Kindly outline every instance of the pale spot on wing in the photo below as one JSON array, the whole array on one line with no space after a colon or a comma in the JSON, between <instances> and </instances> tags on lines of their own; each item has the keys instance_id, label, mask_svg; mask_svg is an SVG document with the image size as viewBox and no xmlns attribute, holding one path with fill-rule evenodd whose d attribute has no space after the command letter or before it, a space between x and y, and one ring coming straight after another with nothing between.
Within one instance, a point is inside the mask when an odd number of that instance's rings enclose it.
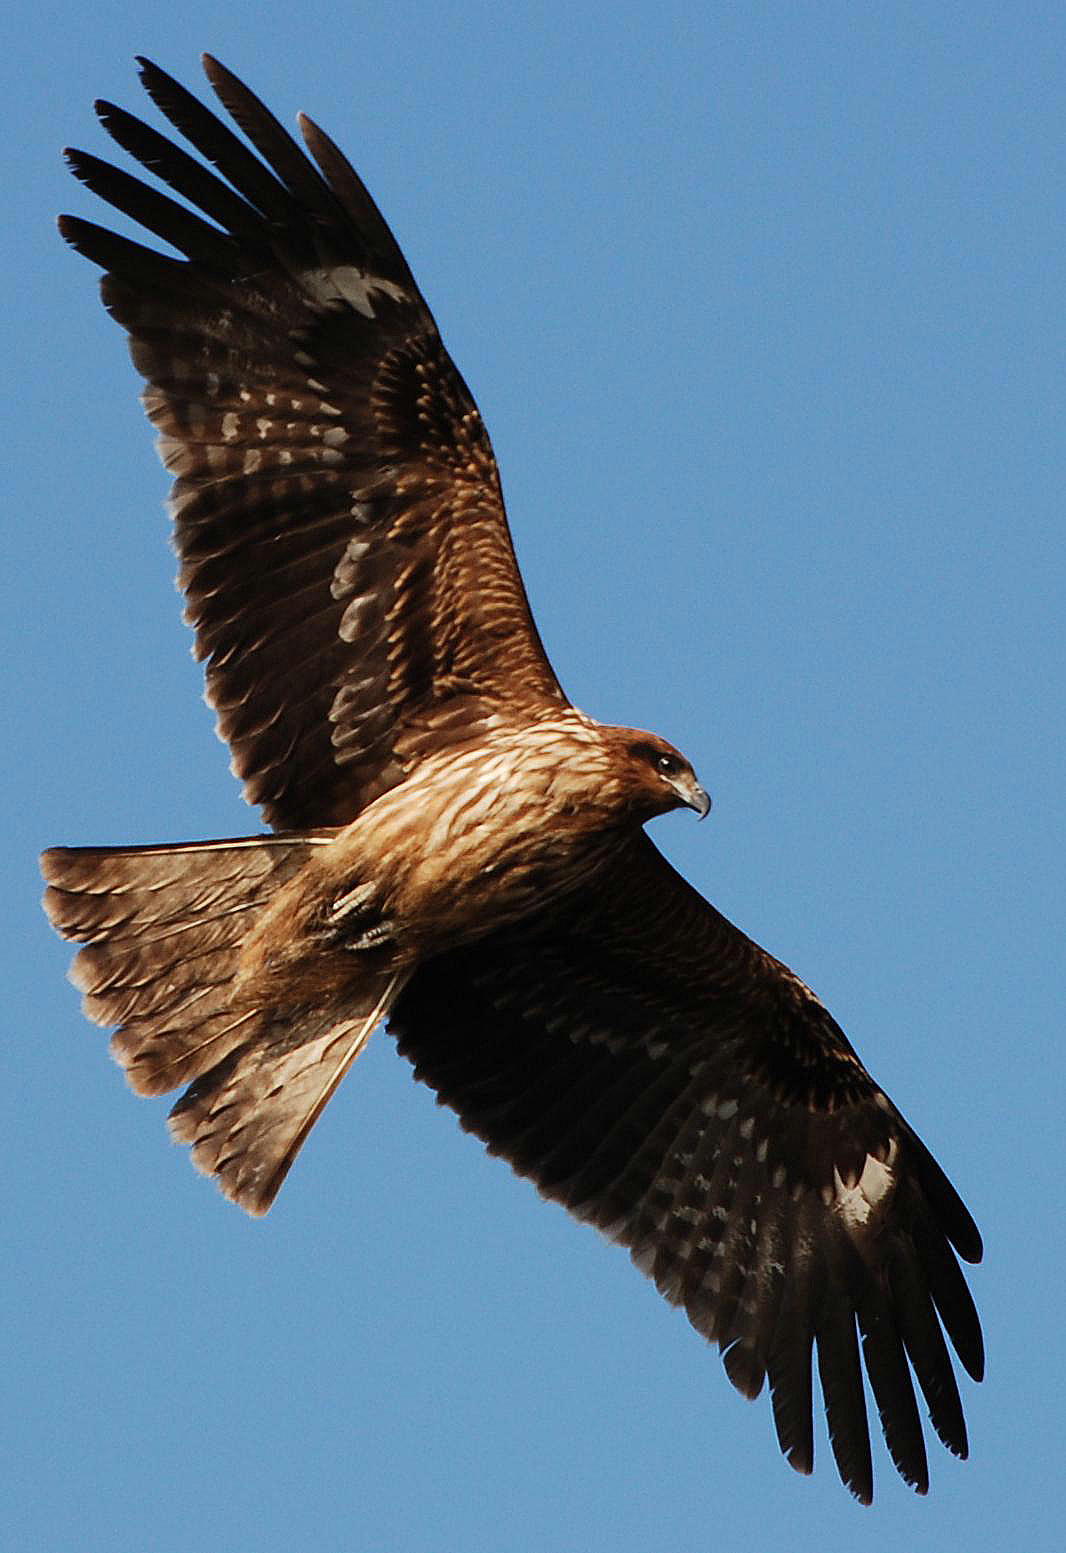
<instances>
[{"instance_id":1,"label":"pale spot on wing","mask_svg":"<svg viewBox=\"0 0 1066 1553\"><path fill-rule=\"evenodd\" d=\"M890 1143L887 1157L883 1162L871 1154L867 1154L861 1175L853 1187L845 1185L838 1171L834 1168L834 1187L831 1197L831 1205L850 1231L866 1227L874 1212L893 1190L896 1178L894 1167L898 1151L898 1143L893 1139Z\"/></svg>"},{"instance_id":2,"label":"pale spot on wing","mask_svg":"<svg viewBox=\"0 0 1066 1553\"><path fill-rule=\"evenodd\" d=\"M373 293L383 294L394 301L410 300L408 292L395 283L366 273L353 266L340 265L324 269L312 269L304 271L301 276L303 286L317 302L325 306L341 301L345 302L366 318L372 318L376 315L370 298Z\"/></svg>"},{"instance_id":3,"label":"pale spot on wing","mask_svg":"<svg viewBox=\"0 0 1066 1553\"><path fill-rule=\"evenodd\" d=\"M371 595L363 594L357 596L347 605L338 628L338 634L344 642L354 642L364 627L369 616L377 606L377 600Z\"/></svg>"},{"instance_id":4,"label":"pale spot on wing","mask_svg":"<svg viewBox=\"0 0 1066 1553\"><path fill-rule=\"evenodd\" d=\"M335 566L330 585L331 595L336 601L351 595L358 573L357 569L360 564L372 550L373 546L369 541L353 538L348 543L342 556Z\"/></svg>"}]
</instances>

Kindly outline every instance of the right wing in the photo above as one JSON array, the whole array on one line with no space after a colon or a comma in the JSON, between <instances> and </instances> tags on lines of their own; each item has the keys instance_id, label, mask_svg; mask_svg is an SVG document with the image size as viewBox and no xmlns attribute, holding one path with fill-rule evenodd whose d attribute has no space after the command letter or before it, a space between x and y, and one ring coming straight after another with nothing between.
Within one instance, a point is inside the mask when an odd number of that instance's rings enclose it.
<instances>
[{"instance_id":1,"label":"right wing","mask_svg":"<svg viewBox=\"0 0 1066 1553\"><path fill-rule=\"evenodd\" d=\"M204 67L218 95L263 160L166 73L142 61L142 80L152 99L205 161L199 160L110 103L96 105L108 133L199 213L85 152L68 152L74 173L95 192L186 256L170 258L78 218L63 217L60 230L76 249L104 268L103 301L127 332L165 464L176 477L172 500L183 588L200 658L207 660L207 692L248 797L279 830L345 824L427 752L484 730L501 714L529 719L567 704L536 634L510 541L495 460L476 405L447 353L400 250L362 183L327 136L306 118L300 124L317 168L261 103L229 72L207 56Z\"/></svg>"}]
</instances>

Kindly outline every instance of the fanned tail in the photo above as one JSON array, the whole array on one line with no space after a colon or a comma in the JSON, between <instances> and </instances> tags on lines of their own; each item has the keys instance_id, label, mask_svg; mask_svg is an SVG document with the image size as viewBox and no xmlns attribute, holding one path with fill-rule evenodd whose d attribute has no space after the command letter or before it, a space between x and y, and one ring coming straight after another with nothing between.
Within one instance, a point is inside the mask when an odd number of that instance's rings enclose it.
<instances>
[{"instance_id":1,"label":"fanned tail","mask_svg":"<svg viewBox=\"0 0 1066 1553\"><path fill-rule=\"evenodd\" d=\"M339 1000L336 995L294 1009L265 1006L237 977L242 945L278 889L302 869L315 847L333 838L322 835L267 836L215 842L108 849L51 849L42 855L46 911L60 935L84 945L72 965L71 978L83 992L85 1012L99 1024L117 1026L111 1048L137 1093L156 1095L190 1084L170 1115L174 1138L192 1145L193 1163L217 1179L224 1193L254 1215L267 1212L306 1135L400 989L400 979L388 971L371 971Z\"/></svg>"}]
</instances>

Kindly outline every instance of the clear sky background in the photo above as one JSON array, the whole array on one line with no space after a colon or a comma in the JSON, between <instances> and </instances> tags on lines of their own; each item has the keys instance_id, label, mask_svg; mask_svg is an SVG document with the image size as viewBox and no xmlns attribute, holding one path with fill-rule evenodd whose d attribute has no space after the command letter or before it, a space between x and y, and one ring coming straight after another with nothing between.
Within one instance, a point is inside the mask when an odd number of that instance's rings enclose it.
<instances>
[{"instance_id":1,"label":"clear sky background","mask_svg":"<svg viewBox=\"0 0 1066 1553\"><path fill-rule=\"evenodd\" d=\"M1056 1550L1063 1546L1063 423L1066 356L1066 14L1060 5L917 3L273 3L231 6L41 2L5 23L6 272L5 769L5 1231L0 1307L5 1333L1 1542L15 1549L566 1553L577 1549ZM39 915L35 854L43 845L184 839L256 831L213 733L174 593L160 470L120 334L97 304L94 273L53 232L59 209L103 218L59 163L64 142L108 153L89 106L99 95L144 112L131 55L144 51L197 87L199 49L216 51L286 120L307 108L346 148L390 219L491 429L536 618L566 689L594 715L656 728L688 752L716 801L706 826L683 814L657 824L655 838L710 899L811 983L960 1187L986 1235L987 1261L971 1278L988 1334L989 1380L965 1389L973 1457L961 1466L934 1444L929 1499L907 1492L877 1446L877 1504L863 1512L838 1484L821 1424L815 1479L798 1479L778 1458L767 1399L745 1405L688 1324L611 1248L484 1154L378 1036L330 1107L266 1222L250 1222L192 1170L164 1132L165 1103L134 1100L63 977L71 956Z\"/></svg>"}]
</instances>

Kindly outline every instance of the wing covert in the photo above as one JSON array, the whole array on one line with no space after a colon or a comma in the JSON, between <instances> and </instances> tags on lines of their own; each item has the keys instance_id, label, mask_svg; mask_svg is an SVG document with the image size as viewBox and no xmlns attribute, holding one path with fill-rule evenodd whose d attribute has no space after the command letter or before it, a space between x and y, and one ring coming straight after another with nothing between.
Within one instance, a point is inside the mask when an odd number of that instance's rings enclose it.
<instances>
[{"instance_id":1,"label":"wing covert","mask_svg":"<svg viewBox=\"0 0 1066 1553\"><path fill-rule=\"evenodd\" d=\"M792 1466L807 1473L813 1466L812 1356L816 1356L834 1454L842 1478L861 1501L872 1496L872 1470L862 1377L864 1363L891 1455L904 1478L921 1492L928 1482L924 1442L911 1376L913 1370L936 1432L952 1452L967 1454L965 1423L944 1331L968 1371L979 1379L983 1363L980 1328L954 1253L977 1261L982 1249L974 1223L942 1171L865 1069L830 1015L798 978L733 927L674 872L643 833L626 844L606 877L538 922L500 934L420 968L389 1020L403 1052L463 1123L549 1196L630 1249L633 1259L704 1336L719 1344L730 1380L750 1398L769 1380L779 1444Z\"/></svg>"},{"instance_id":2,"label":"wing covert","mask_svg":"<svg viewBox=\"0 0 1066 1553\"><path fill-rule=\"evenodd\" d=\"M301 116L309 157L247 89L212 59L204 60L209 80L257 153L159 67L142 60L142 80L150 96L203 162L123 110L98 103L99 117L113 138L195 210L83 152L68 152L72 169L93 191L184 255L178 260L77 218L63 217L62 231L75 248L105 268L102 297L129 334L132 358L147 381L144 399L170 473L180 581L218 723L248 796L277 828L343 823L396 780L426 750L475 733L515 710L528 718L566 703L536 633L511 546L495 460L476 405L447 353L398 246L360 180L325 134Z\"/></svg>"}]
</instances>

